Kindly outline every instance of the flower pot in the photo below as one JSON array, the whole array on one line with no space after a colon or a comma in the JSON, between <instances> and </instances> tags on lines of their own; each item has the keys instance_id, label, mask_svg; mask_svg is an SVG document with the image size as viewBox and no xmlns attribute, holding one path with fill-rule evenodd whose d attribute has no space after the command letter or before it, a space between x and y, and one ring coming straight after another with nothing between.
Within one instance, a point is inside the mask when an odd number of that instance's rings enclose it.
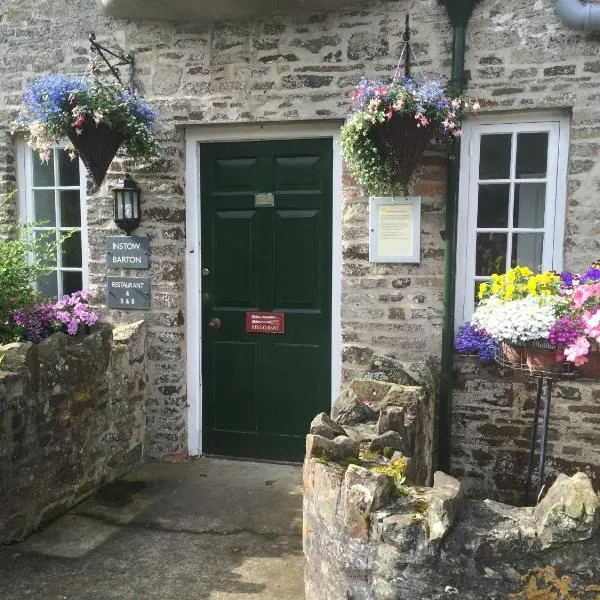
<instances>
[{"instance_id":1,"label":"flower pot","mask_svg":"<svg viewBox=\"0 0 600 600\"><path fill-rule=\"evenodd\" d=\"M71 142L77 151L80 157L96 186L100 186L112 161L124 139L124 137L121 133L110 128L104 123L96 124L87 124L83 126L79 134L73 129L68 135Z\"/></svg>"},{"instance_id":2,"label":"flower pot","mask_svg":"<svg viewBox=\"0 0 600 600\"><path fill-rule=\"evenodd\" d=\"M522 346L518 346L507 341L503 340L500 345L502 354L505 360L511 365L516 367L520 367L524 362L524 354Z\"/></svg>"},{"instance_id":3,"label":"flower pot","mask_svg":"<svg viewBox=\"0 0 600 600\"><path fill-rule=\"evenodd\" d=\"M418 127L418 121L413 117L405 117L395 113L390 119L375 126L376 135L381 148L386 155L393 172L394 182L402 186L405 190L427 146L434 136L434 127L430 125Z\"/></svg>"},{"instance_id":4,"label":"flower pot","mask_svg":"<svg viewBox=\"0 0 600 600\"><path fill-rule=\"evenodd\" d=\"M600 345L592 341L588 361L583 365L579 369L584 378L593 379L600 379Z\"/></svg>"},{"instance_id":5,"label":"flower pot","mask_svg":"<svg viewBox=\"0 0 600 600\"><path fill-rule=\"evenodd\" d=\"M564 361L560 362L555 359L560 358L561 350L556 347L547 347L527 346L525 354L526 356L526 363L530 373L535 376L550 375L559 375L565 372L565 366Z\"/></svg>"}]
</instances>

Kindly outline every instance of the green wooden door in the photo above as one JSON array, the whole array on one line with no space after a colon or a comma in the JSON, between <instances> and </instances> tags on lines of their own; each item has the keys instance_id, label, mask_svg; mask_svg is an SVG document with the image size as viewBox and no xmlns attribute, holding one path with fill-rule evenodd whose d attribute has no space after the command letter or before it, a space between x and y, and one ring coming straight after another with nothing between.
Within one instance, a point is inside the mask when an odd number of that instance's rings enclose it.
<instances>
[{"instance_id":1,"label":"green wooden door","mask_svg":"<svg viewBox=\"0 0 600 600\"><path fill-rule=\"evenodd\" d=\"M316 139L207 144L201 146L202 307L203 445L207 453L245 457L301 461L304 453L304 438L311 420L318 412L329 409L331 389L331 244L332 216L332 141ZM285 333L246 333L246 315L251 311L284 313ZM268 197L273 194L272 207Z\"/></svg>"}]
</instances>

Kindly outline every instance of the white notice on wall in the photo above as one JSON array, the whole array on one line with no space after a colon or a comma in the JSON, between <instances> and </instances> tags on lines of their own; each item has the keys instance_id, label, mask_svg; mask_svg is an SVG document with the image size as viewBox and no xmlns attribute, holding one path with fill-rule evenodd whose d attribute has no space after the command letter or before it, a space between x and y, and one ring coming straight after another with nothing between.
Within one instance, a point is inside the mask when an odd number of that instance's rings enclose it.
<instances>
[{"instance_id":1,"label":"white notice on wall","mask_svg":"<svg viewBox=\"0 0 600 600\"><path fill-rule=\"evenodd\" d=\"M378 205L377 255L381 257L390 256L408 256L412 254L413 242L413 204L400 204L398 205Z\"/></svg>"}]
</instances>

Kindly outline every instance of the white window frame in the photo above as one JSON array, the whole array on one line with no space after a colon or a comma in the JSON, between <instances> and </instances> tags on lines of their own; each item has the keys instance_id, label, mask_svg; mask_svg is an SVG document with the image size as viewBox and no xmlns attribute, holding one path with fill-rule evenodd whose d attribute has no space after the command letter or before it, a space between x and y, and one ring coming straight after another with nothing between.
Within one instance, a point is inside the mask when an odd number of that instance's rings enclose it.
<instances>
[{"instance_id":1,"label":"white window frame","mask_svg":"<svg viewBox=\"0 0 600 600\"><path fill-rule=\"evenodd\" d=\"M87 218L87 187L86 172L83 163L79 160L79 168L80 186L65 186L55 185L58 181L58 161L54 160L54 186L47 188L55 191L55 207L57 218L57 224L60 213L60 204L56 190L79 190L80 206L80 217L81 223L79 228L81 236L82 269L63 267L57 263L54 271L72 271L77 272L81 270L82 275L82 289L87 289L89 282L89 252ZM18 216L20 224L33 223L35 219L34 205L32 185L33 181L33 160L39 160L37 153L32 150L23 139L17 139L17 175L18 197ZM74 227L59 227L55 225L35 229L55 231L57 240L65 232L78 228ZM62 282L62 277L57 277L58 299L63 295ZM66 147L66 143L56 143L52 148L62 148Z\"/></svg>"},{"instance_id":2,"label":"white window frame","mask_svg":"<svg viewBox=\"0 0 600 600\"><path fill-rule=\"evenodd\" d=\"M463 138L461 146L458 212L455 311L455 328L470 320L474 309L474 294L479 173L480 135L485 134L517 133L549 131L547 176L542 179L523 179L529 183L546 182L546 199L544 225L544 243L541 269L561 271L563 263L563 247L566 211L570 117L564 114L550 113L536 113L535 115L525 114L500 115L472 118L463 124ZM493 183L510 183L516 180L512 172L509 179L497 179ZM510 208L514 200L514 192L511 192ZM515 143L512 148L514 164Z\"/></svg>"}]
</instances>

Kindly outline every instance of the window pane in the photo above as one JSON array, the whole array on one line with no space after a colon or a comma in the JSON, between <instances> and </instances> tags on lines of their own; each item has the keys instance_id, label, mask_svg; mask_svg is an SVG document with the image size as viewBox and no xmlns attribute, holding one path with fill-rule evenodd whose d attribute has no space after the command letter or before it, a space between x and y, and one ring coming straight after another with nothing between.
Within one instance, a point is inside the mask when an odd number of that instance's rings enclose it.
<instances>
[{"instance_id":1,"label":"window pane","mask_svg":"<svg viewBox=\"0 0 600 600\"><path fill-rule=\"evenodd\" d=\"M514 212L513 226L521 228L544 228L546 184L542 183L522 183L515 185Z\"/></svg>"},{"instance_id":2,"label":"window pane","mask_svg":"<svg viewBox=\"0 0 600 600\"><path fill-rule=\"evenodd\" d=\"M34 220L44 226L52 226L56 224L55 205L55 194L53 190L34 190Z\"/></svg>"},{"instance_id":3,"label":"window pane","mask_svg":"<svg viewBox=\"0 0 600 600\"><path fill-rule=\"evenodd\" d=\"M543 240L544 233L541 232L537 233L518 233L513 235L512 260L511 262L512 266L528 266L533 272L539 272L542 266Z\"/></svg>"},{"instance_id":4,"label":"window pane","mask_svg":"<svg viewBox=\"0 0 600 600\"><path fill-rule=\"evenodd\" d=\"M41 162L38 153L32 151L33 183L33 187L46 187L54 185L54 156L52 152L50 160L47 163Z\"/></svg>"},{"instance_id":5,"label":"window pane","mask_svg":"<svg viewBox=\"0 0 600 600\"><path fill-rule=\"evenodd\" d=\"M510 184L499 184L493 185L488 184L479 186L477 224L478 228L504 228L508 227L509 202L510 192Z\"/></svg>"},{"instance_id":6,"label":"window pane","mask_svg":"<svg viewBox=\"0 0 600 600\"><path fill-rule=\"evenodd\" d=\"M517 141L516 178L542 178L546 176L547 169L548 135L547 131L539 133L523 133L517 135Z\"/></svg>"},{"instance_id":7,"label":"window pane","mask_svg":"<svg viewBox=\"0 0 600 600\"><path fill-rule=\"evenodd\" d=\"M506 269L506 259L507 237L507 233L477 233L476 264L476 276L489 276L495 273L504 273Z\"/></svg>"},{"instance_id":8,"label":"window pane","mask_svg":"<svg viewBox=\"0 0 600 600\"><path fill-rule=\"evenodd\" d=\"M56 231L54 229L47 231L37 231L35 234L36 240L42 247L40 252L48 254L45 256L37 255L33 258L44 265L55 268L57 263L56 258L56 247L55 243L56 237ZM48 245L49 247L47 251L43 248Z\"/></svg>"},{"instance_id":9,"label":"window pane","mask_svg":"<svg viewBox=\"0 0 600 600\"><path fill-rule=\"evenodd\" d=\"M63 285L63 294L71 294L82 289L82 273L79 271L62 271Z\"/></svg>"},{"instance_id":10,"label":"window pane","mask_svg":"<svg viewBox=\"0 0 600 600\"><path fill-rule=\"evenodd\" d=\"M62 227L80 227L81 223L80 204L80 194L79 190L60 191L60 218Z\"/></svg>"},{"instance_id":11,"label":"window pane","mask_svg":"<svg viewBox=\"0 0 600 600\"><path fill-rule=\"evenodd\" d=\"M511 146L512 138L512 134L490 134L481 136L480 147L480 152L479 179L506 179L510 177Z\"/></svg>"},{"instance_id":12,"label":"window pane","mask_svg":"<svg viewBox=\"0 0 600 600\"><path fill-rule=\"evenodd\" d=\"M81 232L76 232L67 239L61 244L62 260L62 266L67 267L82 267Z\"/></svg>"},{"instance_id":13,"label":"window pane","mask_svg":"<svg viewBox=\"0 0 600 600\"><path fill-rule=\"evenodd\" d=\"M57 277L56 271L47 274L40 277L37 282L37 289L39 293L50 298L57 298L58 294Z\"/></svg>"},{"instance_id":14,"label":"window pane","mask_svg":"<svg viewBox=\"0 0 600 600\"><path fill-rule=\"evenodd\" d=\"M71 159L67 151L62 149L57 151L59 162L59 180L61 186L79 186L79 161L77 157Z\"/></svg>"}]
</instances>

